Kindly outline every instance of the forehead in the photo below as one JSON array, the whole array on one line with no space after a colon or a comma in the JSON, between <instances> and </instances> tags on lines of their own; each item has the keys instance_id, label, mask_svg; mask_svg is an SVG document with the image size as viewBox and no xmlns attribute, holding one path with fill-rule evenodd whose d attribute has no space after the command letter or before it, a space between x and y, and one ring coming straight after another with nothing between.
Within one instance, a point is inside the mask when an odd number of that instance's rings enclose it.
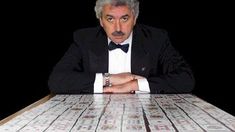
<instances>
[{"instance_id":1,"label":"forehead","mask_svg":"<svg viewBox=\"0 0 235 132\"><path fill-rule=\"evenodd\" d=\"M132 15L131 9L126 5L112 6L111 4L108 4L104 5L102 13L105 17L106 16L108 15L113 16L120 17L124 15Z\"/></svg>"}]
</instances>

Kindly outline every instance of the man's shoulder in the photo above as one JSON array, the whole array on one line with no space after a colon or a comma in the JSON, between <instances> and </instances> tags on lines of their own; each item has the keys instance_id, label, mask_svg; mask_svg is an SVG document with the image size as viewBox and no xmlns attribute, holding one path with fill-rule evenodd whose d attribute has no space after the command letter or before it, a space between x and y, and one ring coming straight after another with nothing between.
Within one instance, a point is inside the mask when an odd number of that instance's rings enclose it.
<instances>
[{"instance_id":1,"label":"man's shoulder","mask_svg":"<svg viewBox=\"0 0 235 132\"><path fill-rule=\"evenodd\" d=\"M166 30L162 28L156 27L151 26L142 24L137 24L136 27L137 30L141 30L143 32L147 34L165 34L168 32Z\"/></svg>"},{"instance_id":2,"label":"man's shoulder","mask_svg":"<svg viewBox=\"0 0 235 132\"><path fill-rule=\"evenodd\" d=\"M79 40L77 39L81 40L88 41L95 39L100 36L103 36L104 35L104 31L103 31L102 27L98 26L96 27L84 28L76 30L75 32L74 30L73 36L75 40Z\"/></svg>"},{"instance_id":3,"label":"man's shoulder","mask_svg":"<svg viewBox=\"0 0 235 132\"><path fill-rule=\"evenodd\" d=\"M158 37L156 38L167 36L167 34L168 34L166 30L162 28L156 27L151 26L142 24L137 24L135 27L135 31L138 32L142 32L140 33L144 34L145 37L151 37L155 38Z\"/></svg>"},{"instance_id":4,"label":"man's shoulder","mask_svg":"<svg viewBox=\"0 0 235 132\"><path fill-rule=\"evenodd\" d=\"M103 29L99 26L97 26L95 27L83 28L75 30L74 33L75 34L80 34L78 35L83 34L88 34L86 35L91 34L95 34L101 31Z\"/></svg>"}]
</instances>

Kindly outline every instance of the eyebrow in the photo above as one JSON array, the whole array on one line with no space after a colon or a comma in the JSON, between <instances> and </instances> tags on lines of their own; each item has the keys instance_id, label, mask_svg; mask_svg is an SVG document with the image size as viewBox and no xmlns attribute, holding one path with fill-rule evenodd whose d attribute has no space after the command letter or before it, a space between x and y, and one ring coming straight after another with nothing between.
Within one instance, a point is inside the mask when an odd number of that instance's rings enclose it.
<instances>
[{"instance_id":1,"label":"eyebrow","mask_svg":"<svg viewBox=\"0 0 235 132\"><path fill-rule=\"evenodd\" d=\"M106 17L114 17L111 15L107 14Z\"/></svg>"},{"instance_id":2,"label":"eyebrow","mask_svg":"<svg viewBox=\"0 0 235 132\"><path fill-rule=\"evenodd\" d=\"M127 13L125 16L124 14L121 18L125 17L129 17L129 15Z\"/></svg>"},{"instance_id":3,"label":"eyebrow","mask_svg":"<svg viewBox=\"0 0 235 132\"><path fill-rule=\"evenodd\" d=\"M107 14L106 17L113 17L115 16L111 15ZM121 18L130 16L127 14L122 16L121 17Z\"/></svg>"}]
</instances>

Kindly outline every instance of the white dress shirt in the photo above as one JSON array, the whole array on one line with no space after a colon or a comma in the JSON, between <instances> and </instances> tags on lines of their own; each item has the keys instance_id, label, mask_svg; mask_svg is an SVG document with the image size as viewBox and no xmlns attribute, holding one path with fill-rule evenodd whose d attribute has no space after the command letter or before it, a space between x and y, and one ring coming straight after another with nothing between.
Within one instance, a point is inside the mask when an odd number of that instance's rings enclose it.
<instances>
[{"instance_id":1,"label":"white dress shirt","mask_svg":"<svg viewBox=\"0 0 235 132\"><path fill-rule=\"evenodd\" d=\"M120 45L129 43L129 49L127 53L123 52L120 48L115 49L111 51L109 51L108 69L108 73L112 74L116 74L126 72L131 72L131 56L132 38L132 32L128 39L124 41L124 42ZM94 93L103 93L103 74L101 73L96 73L95 81L94 86ZM139 90L135 92L137 93L149 93L150 91L148 82L146 78L142 78L144 79L137 79ZM111 41L108 37L108 45Z\"/></svg>"}]
</instances>

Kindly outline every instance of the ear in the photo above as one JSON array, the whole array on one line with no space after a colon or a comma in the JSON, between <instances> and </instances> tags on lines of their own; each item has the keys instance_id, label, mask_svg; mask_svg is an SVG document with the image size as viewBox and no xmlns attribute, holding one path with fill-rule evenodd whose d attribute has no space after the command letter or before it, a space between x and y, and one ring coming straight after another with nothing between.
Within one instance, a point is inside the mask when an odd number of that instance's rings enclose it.
<instances>
[{"instance_id":1,"label":"ear","mask_svg":"<svg viewBox=\"0 0 235 132\"><path fill-rule=\"evenodd\" d=\"M102 18L99 18L100 25L103 27L103 25Z\"/></svg>"}]
</instances>

